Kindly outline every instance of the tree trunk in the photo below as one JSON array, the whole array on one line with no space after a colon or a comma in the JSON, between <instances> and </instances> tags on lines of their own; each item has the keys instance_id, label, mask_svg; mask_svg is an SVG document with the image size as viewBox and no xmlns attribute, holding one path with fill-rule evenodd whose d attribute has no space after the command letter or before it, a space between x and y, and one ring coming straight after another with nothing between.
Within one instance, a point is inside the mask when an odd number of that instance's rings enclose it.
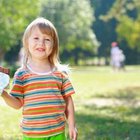
<instances>
[{"instance_id":1,"label":"tree trunk","mask_svg":"<svg viewBox=\"0 0 140 140\"><path fill-rule=\"evenodd\" d=\"M2 49L0 49L0 64L1 66L4 60L4 53Z\"/></svg>"},{"instance_id":2,"label":"tree trunk","mask_svg":"<svg viewBox=\"0 0 140 140\"><path fill-rule=\"evenodd\" d=\"M77 65L78 65L78 56L76 54L74 57L74 64Z\"/></svg>"}]
</instances>

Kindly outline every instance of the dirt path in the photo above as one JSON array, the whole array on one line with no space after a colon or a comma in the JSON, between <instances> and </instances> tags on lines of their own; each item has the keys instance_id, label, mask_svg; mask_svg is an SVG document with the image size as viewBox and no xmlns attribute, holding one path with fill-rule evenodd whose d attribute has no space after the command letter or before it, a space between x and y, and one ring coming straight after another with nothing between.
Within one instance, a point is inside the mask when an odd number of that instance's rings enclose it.
<instances>
[{"instance_id":1,"label":"dirt path","mask_svg":"<svg viewBox=\"0 0 140 140\"><path fill-rule=\"evenodd\" d=\"M104 98L93 98L95 99L90 99L83 102L76 102L76 104L92 105L94 105L98 107L111 106L113 107L118 106L127 106L127 107L129 106L132 107L130 106L135 107L140 107L140 101L136 100L128 100L130 101L126 100L122 100L109 98L110 99Z\"/></svg>"}]
</instances>

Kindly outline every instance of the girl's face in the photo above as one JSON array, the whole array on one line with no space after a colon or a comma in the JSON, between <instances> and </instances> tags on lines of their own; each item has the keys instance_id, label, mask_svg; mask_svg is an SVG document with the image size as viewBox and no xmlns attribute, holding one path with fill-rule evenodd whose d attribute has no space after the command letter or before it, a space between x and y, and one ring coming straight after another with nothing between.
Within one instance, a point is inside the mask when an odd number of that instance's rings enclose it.
<instances>
[{"instance_id":1,"label":"girl's face","mask_svg":"<svg viewBox=\"0 0 140 140\"><path fill-rule=\"evenodd\" d=\"M46 34L43 34L38 27L35 27L32 31L30 36L28 40L28 47L30 55L32 59L45 60L47 60L48 56L51 54L53 47L53 40L51 36Z\"/></svg>"}]
</instances>

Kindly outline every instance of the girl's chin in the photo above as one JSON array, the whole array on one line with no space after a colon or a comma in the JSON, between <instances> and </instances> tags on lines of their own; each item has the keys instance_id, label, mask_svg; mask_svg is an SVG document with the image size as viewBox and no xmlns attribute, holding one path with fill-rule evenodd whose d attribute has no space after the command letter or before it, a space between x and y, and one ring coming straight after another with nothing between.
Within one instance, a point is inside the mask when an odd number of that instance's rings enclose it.
<instances>
[{"instance_id":1,"label":"girl's chin","mask_svg":"<svg viewBox=\"0 0 140 140\"><path fill-rule=\"evenodd\" d=\"M48 57L45 55L40 56L42 55L37 55L33 58L40 60L46 60Z\"/></svg>"}]
</instances>

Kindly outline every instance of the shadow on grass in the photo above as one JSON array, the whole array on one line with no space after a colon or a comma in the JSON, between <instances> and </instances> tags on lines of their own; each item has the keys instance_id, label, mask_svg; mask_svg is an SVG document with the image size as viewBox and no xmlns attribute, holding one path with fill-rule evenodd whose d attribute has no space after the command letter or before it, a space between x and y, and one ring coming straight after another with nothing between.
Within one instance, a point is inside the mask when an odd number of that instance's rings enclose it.
<instances>
[{"instance_id":1,"label":"shadow on grass","mask_svg":"<svg viewBox=\"0 0 140 140\"><path fill-rule=\"evenodd\" d=\"M114 98L122 100L122 99L130 101L128 100L131 100L139 98L140 100L140 93L139 95L140 91L140 87L126 87L128 88L120 89L110 94L100 95L98 97L110 98Z\"/></svg>"},{"instance_id":2,"label":"shadow on grass","mask_svg":"<svg viewBox=\"0 0 140 140\"><path fill-rule=\"evenodd\" d=\"M139 95L140 91L140 87L126 87L128 88L118 90L116 95L116 92L114 95L115 98L128 100L137 99L139 97L140 99L140 93Z\"/></svg>"},{"instance_id":3,"label":"shadow on grass","mask_svg":"<svg viewBox=\"0 0 140 140\"><path fill-rule=\"evenodd\" d=\"M76 112L76 119L78 126L79 136L79 140L140 140L140 106L133 106L133 102L134 103L140 99L140 94L139 96L140 91L140 87L134 87L132 88L128 88L121 90L119 90L112 94L106 97L102 96L103 97L100 96L101 100L103 98L111 98L116 99L121 101L125 101L125 106L123 103L119 106L109 106L97 107L96 105L92 104L85 105L85 103L81 104L81 110ZM131 106L128 105L131 104Z\"/></svg>"},{"instance_id":4,"label":"shadow on grass","mask_svg":"<svg viewBox=\"0 0 140 140\"><path fill-rule=\"evenodd\" d=\"M100 110L102 112L104 109L109 110L113 112L112 109L113 108L98 108L98 109L91 106L86 106L85 109L87 113L80 113L76 114L76 118L78 126L79 136L79 140L140 140L140 121L135 121L124 119L126 114L123 115L122 118L117 116L117 117L105 114L103 116L103 113L100 114ZM134 115L140 114L140 108L136 109L134 109L128 116L136 114ZM95 109L95 114L94 112Z\"/></svg>"}]
</instances>

